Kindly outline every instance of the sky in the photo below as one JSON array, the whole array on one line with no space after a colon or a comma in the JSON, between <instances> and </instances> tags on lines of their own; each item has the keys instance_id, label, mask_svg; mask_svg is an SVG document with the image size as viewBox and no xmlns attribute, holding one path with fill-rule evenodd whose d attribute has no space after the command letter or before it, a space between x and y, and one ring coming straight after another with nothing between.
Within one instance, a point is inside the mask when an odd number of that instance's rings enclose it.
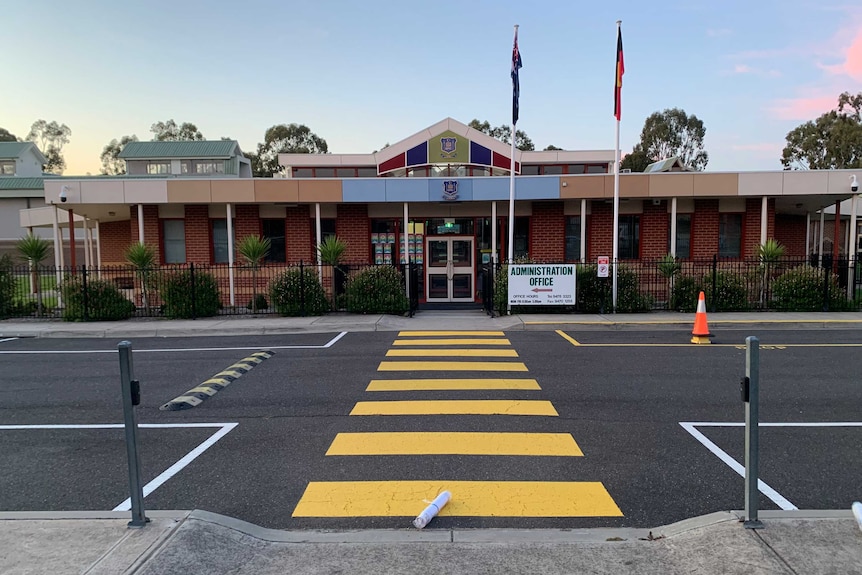
<instances>
[{"instance_id":1,"label":"sky","mask_svg":"<svg viewBox=\"0 0 862 575\"><path fill-rule=\"evenodd\" d=\"M23 139L36 119L65 123L73 132L64 150L68 175L98 174L102 148L113 139L134 133L140 140L152 139L151 124L170 119L194 123L207 139L236 138L243 150L254 151L268 127L283 123L302 123L328 142L329 153L369 153L405 138L449 116L464 123L476 118L496 126L511 123L511 55L514 24L518 24L522 58L519 126L540 150L551 144L569 150L614 149L613 87L616 50L616 20L622 20L625 66L622 94L621 148L624 155L638 140L646 116L676 106L704 121L710 171L778 170L787 132L835 107L840 92L862 93L862 3L845 0L668 0L659 4L638 0L586 3L567 0L519 1L500 0L236 1L149 0L145 2L30 0L4 6L4 72L0 85L0 125Z\"/></svg>"}]
</instances>

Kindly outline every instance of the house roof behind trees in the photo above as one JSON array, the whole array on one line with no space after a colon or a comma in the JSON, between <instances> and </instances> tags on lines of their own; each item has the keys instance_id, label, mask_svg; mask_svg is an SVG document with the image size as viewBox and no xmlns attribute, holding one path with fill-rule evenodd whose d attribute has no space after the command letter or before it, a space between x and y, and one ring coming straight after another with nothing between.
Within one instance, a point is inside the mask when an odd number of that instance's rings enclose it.
<instances>
[{"instance_id":1,"label":"house roof behind trees","mask_svg":"<svg viewBox=\"0 0 862 575\"><path fill-rule=\"evenodd\" d=\"M244 157L237 141L231 140L215 140L211 141L161 141L129 142L117 157L127 160L167 159L226 159L236 156Z\"/></svg>"},{"instance_id":2,"label":"house roof behind trees","mask_svg":"<svg viewBox=\"0 0 862 575\"><path fill-rule=\"evenodd\" d=\"M666 159L651 163L645 168L644 173L669 172L690 172L695 170L683 164L679 157L673 156Z\"/></svg>"}]
</instances>

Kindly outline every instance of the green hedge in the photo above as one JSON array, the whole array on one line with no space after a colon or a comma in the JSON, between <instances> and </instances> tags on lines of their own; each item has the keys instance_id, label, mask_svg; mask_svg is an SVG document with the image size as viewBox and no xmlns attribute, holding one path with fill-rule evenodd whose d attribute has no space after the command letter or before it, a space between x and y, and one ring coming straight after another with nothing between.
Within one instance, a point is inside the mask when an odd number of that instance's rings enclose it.
<instances>
[{"instance_id":1,"label":"green hedge","mask_svg":"<svg viewBox=\"0 0 862 575\"><path fill-rule=\"evenodd\" d=\"M135 307L133 303L124 297L122 293L109 281L92 278L87 279L87 297L88 321L113 321L127 319L135 313ZM67 277L60 287L64 305L63 314L63 319L67 321L84 321L84 292L82 280L80 275Z\"/></svg>"},{"instance_id":2,"label":"green hedge","mask_svg":"<svg viewBox=\"0 0 862 575\"><path fill-rule=\"evenodd\" d=\"M345 288L346 310L353 313L378 313L403 314L409 310L409 303L405 293L403 274L396 267L389 265L377 265L363 268L348 279Z\"/></svg>"},{"instance_id":3,"label":"green hedge","mask_svg":"<svg viewBox=\"0 0 862 575\"><path fill-rule=\"evenodd\" d=\"M578 265L577 270L577 301L578 311L585 313L608 313L612 312L613 293L612 277L604 278L597 277L597 265ZM653 296L639 292L639 275L628 266L620 263L617 275L617 306L616 311L620 313L646 312L652 310ZM609 266L609 274L613 274L613 267Z\"/></svg>"},{"instance_id":4,"label":"green hedge","mask_svg":"<svg viewBox=\"0 0 862 575\"><path fill-rule=\"evenodd\" d=\"M694 276L684 275L675 277L670 305L671 309L683 312L696 312L700 290L705 293L707 309L721 312L738 311L745 311L749 309L748 295L745 279L742 275L733 272L723 271L717 271L716 276L717 289L715 293L716 302L712 302L713 294L713 282L711 273L703 276Z\"/></svg>"},{"instance_id":5,"label":"green hedge","mask_svg":"<svg viewBox=\"0 0 862 575\"><path fill-rule=\"evenodd\" d=\"M320 282L315 268L312 266L303 268L292 268L274 277L269 284L270 299L275 310L282 316L323 315L329 311L330 305L326 297L325 291Z\"/></svg>"},{"instance_id":6,"label":"green hedge","mask_svg":"<svg viewBox=\"0 0 862 575\"><path fill-rule=\"evenodd\" d=\"M0 259L0 319L9 317L14 312L13 297L15 293L16 280L13 274L13 260L8 254L4 254Z\"/></svg>"},{"instance_id":7,"label":"green hedge","mask_svg":"<svg viewBox=\"0 0 862 575\"><path fill-rule=\"evenodd\" d=\"M801 266L787 271L774 280L772 288L773 300L772 304L775 309L782 311L822 311L824 300L824 270L808 266ZM828 305L830 311L843 311L853 309L852 303L848 302L843 291L838 284L836 275L829 273L829 284Z\"/></svg>"},{"instance_id":8,"label":"green hedge","mask_svg":"<svg viewBox=\"0 0 862 575\"><path fill-rule=\"evenodd\" d=\"M184 319L196 317L209 317L217 314L221 306L219 290L217 282L211 274L203 272L194 272L194 288L192 286L191 272L187 270L170 274L164 277L161 289L161 296L163 301L162 310L166 317L178 319ZM194 292L194 311L192 307L192 288Z\"/></svg>"}]
</instances>

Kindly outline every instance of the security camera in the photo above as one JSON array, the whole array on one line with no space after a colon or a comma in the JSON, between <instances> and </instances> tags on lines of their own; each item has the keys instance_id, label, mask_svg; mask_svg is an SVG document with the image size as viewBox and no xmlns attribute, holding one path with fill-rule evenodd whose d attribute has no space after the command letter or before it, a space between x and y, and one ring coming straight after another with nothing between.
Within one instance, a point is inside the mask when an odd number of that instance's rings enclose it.
<instances>
[{"instance_id":1,"label":"security camera","mask_svg":"<svg viewBox=\"0 0 862 575\"><path fill-rule=\"evenodd\" d=\"M67 193L68 187L66 186L62 186L59 196L60 201L64 203L67 201Z\"/></svg>"},{"instance_id":2,"label":"security camera","mask_svg":"<svg viewBox=\"0 0 862 575\"><path fill-rule=\"evenodd\" d=\"M858 192L859 188L856 175L851 175L850 178L851 184L850 182L851 191L855 193L856 192Z\"/></svg>"}]
</instances>

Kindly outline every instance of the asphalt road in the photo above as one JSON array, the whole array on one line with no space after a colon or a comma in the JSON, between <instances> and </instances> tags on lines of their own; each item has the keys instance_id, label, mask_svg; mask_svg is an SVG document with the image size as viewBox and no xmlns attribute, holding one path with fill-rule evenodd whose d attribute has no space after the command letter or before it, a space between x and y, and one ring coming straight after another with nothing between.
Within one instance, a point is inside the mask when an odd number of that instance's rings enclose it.
<instances>
[{"instance_id":1,"label":"asphalt road","mask_svg":"<svg viewBox=\"0 0 862 575\"><path fill-rule=\"evenodd\" d=\"M744 337L754 334L761 339L761 422L761 478L774 490L772 497L760 496L761 508L845 508L860 497L862 426L862 332L854 330L719 331L711 346L689 345L687 330L506 333L509 344L396 346L397 333L324 334L260 337L141 339L133 342L136 375L142 387L139 422L170 426L141 428L143 481L160 483L145 499L147 509L204 509L274 528L409 527L405 516L294 517L309 483L387 481L410 482L588 482L600 484L622 515L586 512L583 517L493 516L439 516L432 527L528 527L655 526L719 510L743 507L743 480L715 451L743 462L743 412L738 383L744 372ZM0 510L114 510L128 497L123 429L67 427L36 430L33 426L115 425L123 421L115 341L75 340L13 340L0 343ZM421 432L571 434L583 456L483 455L325 455L339 433ZM359 402L445 400L481 400L549 402L558 415L349 415ZM386 392L365 391L371 381L404 378L478 378L536 379L538 389L425 390ZM275 354L190 410L164 412L158 408L258 350L272 350ZM523 362L526 372L378 371L384 361ZM518 357L390 357L387 353L432 349L506 349ZM216 433L217 440L166 478L164 473ZM550 501L551 508L571 502Z\"/></svg>"}]
</instances>

